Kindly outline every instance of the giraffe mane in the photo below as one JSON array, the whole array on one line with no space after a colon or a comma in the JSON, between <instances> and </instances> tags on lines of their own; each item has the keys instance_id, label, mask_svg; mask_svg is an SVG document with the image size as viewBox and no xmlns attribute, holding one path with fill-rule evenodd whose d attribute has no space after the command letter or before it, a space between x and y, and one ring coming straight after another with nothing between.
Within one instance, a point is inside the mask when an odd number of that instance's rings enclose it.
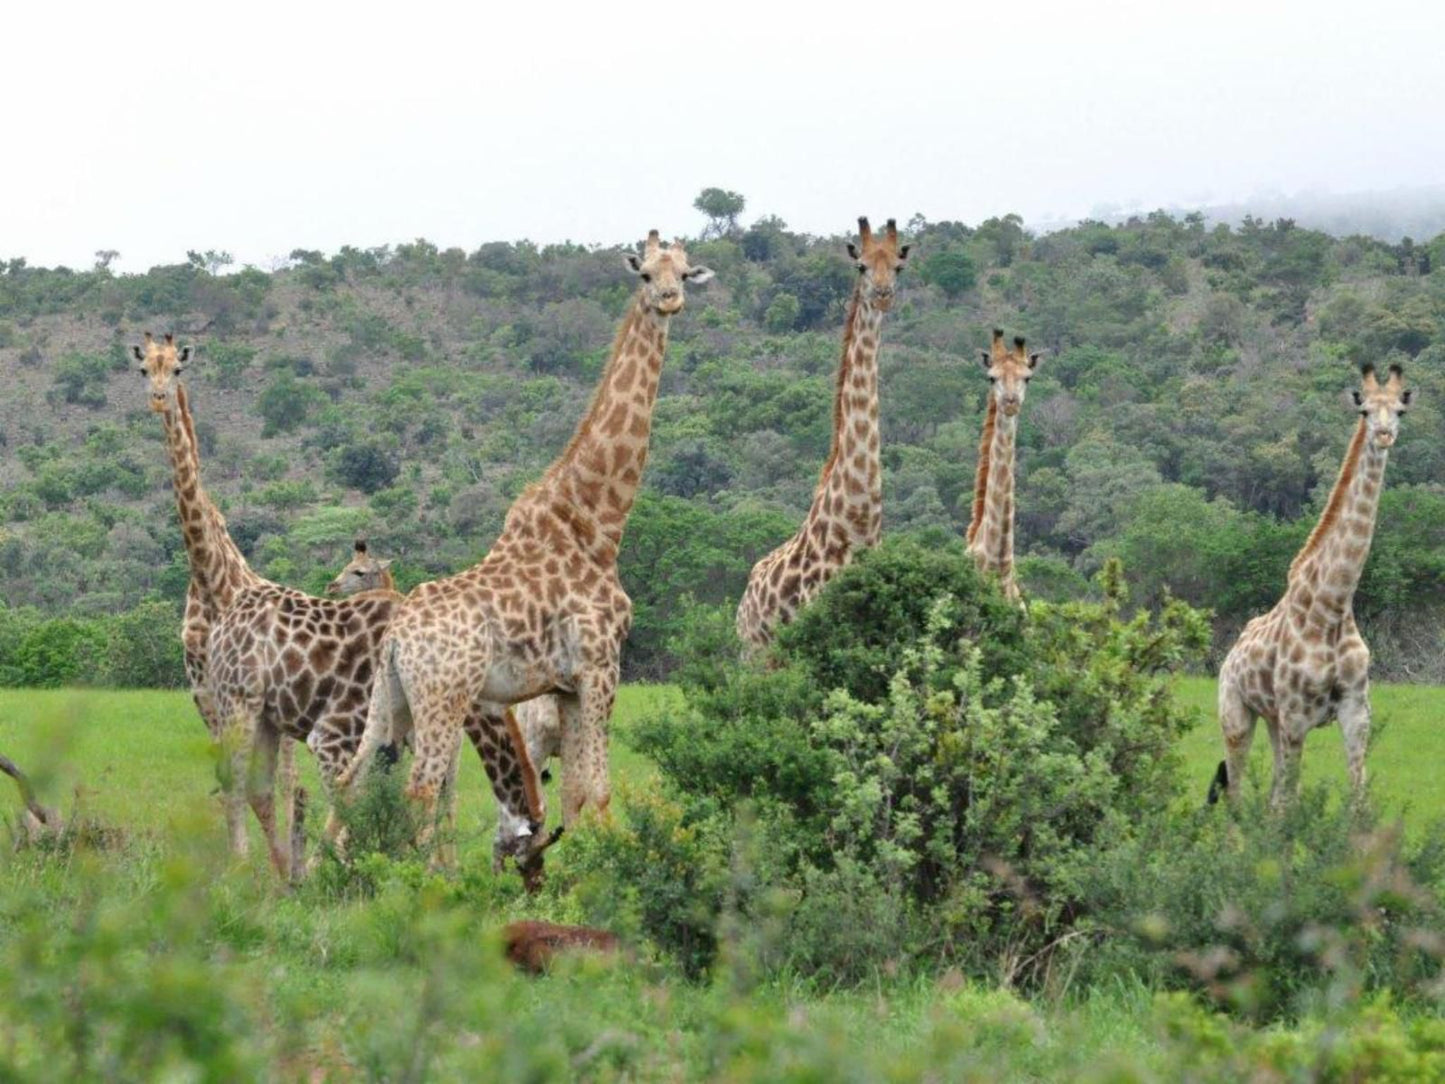
<instances>
[{"instance_id":1,"label":"giraffe mane","mask_svg":"<svg viewBox=\"0 0 1445 1084\"><path fill-rule=\"evenodd\" d=\"M1366 425L1365 418L1360 418L1336 480L1319 521L1307 540L1290 565L1287 580L1292 583L1302 564L1323 545L1324 540L1337 521L1351 483L1357 470L1359 459L1365 443Z\"/></svg>"},{"instance_id":2,"label":"giraffe mane","mask_svg":"<svg viewBox=\"0 0 1445 1084\"><path fill-rule=\"evenodd\" d=\"M856 333L857 316L860 305L861 285L854 289L846 314L842 348L836 381L833 414L833 436L829 455L821 471L819 485L827 479L834 466L839 453L839 434L843 424L843 399L846 389L851 349Z\"/></svg>"},{"instance_id":3,"label":"giraffe mane","mask_svg":"<svg viewBox=\"0 0 1445 1084\"><path fill-rule=\"evenodd\" d=\"M997 420L997 400L993 394L989 394L986 414L979 450L971 517L966 536L966 543L972 543L982 524L986 500L986 493L991 467L991 448Z\"/></svg>"}]
</instances>

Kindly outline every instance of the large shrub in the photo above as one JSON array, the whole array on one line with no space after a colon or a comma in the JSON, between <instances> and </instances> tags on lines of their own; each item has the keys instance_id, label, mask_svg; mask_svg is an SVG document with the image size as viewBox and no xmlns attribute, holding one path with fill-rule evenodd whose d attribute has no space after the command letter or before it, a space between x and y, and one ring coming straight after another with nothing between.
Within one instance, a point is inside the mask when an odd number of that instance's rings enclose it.
<instances>
[{"instance_id":1,"label":"large shrub","mask_svg":"<svg viewBox=\"0 0 1445 1084\"><path fill-rule=\"evenodd\" d=\"M639 724L633 741L656 761L689 822L717 841L732 838L740 810L747 809L764 857L736 904L745 914L759 899L780 893L792 902L781 959L798 971L847 982L893 962L952 962L1018 980L1042 973L1056 939L1073 927L1079 902L1069 877L1079 856L1103 847L1133 817L1162 812L1177 795L1176 740L1190 723L1169 694L1170 671L1205 647L1205 616L1171 600L1160 615L1121 620L1123 577L1113 564L1100 579L1103 602L1033 606L1027 617L981 577L959 545L930 550L909 542L888 542L840 573L780 639L769 670L737 664L720 614L695 620L682 678L687 705Z\"/></svg>"},{"instance_id":2,"label":"large shrub","mask_svg":"<svg viewBox=\"0 0 1445 1084\"><path fill-rule=\"evenodd\" d=\"M1196 990L1219 1006L1260 1021L1326 1012L1371 992L1389 991L1399 1000L1424 995L1433 1002L1445 977L1445 918L1437 888L1445 879L1445 849L1437 825L1421 844L1406 842L1398 826L1379 825L1367 809L1344 802L1324 787L1307 788L1283 814L1270 810L1262 787L1246 792L1236 810L1211 808L1150 818L1107 850L1077 859L1076 886L1087 913L1088 947L1078 954L1079 979L1086 983L1130 971L1151 985Z\"/></svg>"}]
</instances>

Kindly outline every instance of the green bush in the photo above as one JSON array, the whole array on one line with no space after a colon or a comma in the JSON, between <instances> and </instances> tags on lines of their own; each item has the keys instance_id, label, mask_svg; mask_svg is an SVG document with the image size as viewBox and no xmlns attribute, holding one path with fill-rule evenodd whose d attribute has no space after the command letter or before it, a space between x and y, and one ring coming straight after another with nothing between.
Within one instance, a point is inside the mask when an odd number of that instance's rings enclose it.
<instances>
[{"instance_id":1,"label":"green bush","mask_svg":"<svg viewBox=\"0 0 1445 1084\"><path fill-rule=\"evenodd\" d=\"M84 405L94 409L106 404L106 386L110 367L105 355L73 352L67 354L56 363L50 396L52 400L58 398L66 403Z\"/></svg>"},{"instance_id":2,"label":"green bush","mask_svg":"<svg viewBox=\"0 0 1445 1084\"><path fill-rule=\"evenodd\" d=\"M726 843L712 835L716 825L684 822L682 807L654 793L623 791L618 798L627 815L605 823L594 822L568 835L565 884L576 896L589 922L634 937L642 933L673 957L688 975L701 975L711 963L717 947L716 932L726 878Z\"/></svg>"},{"instance_id":3,"label":"green bush","mask_svg":"<svg viewBox=\"0 0 1445 1084\"><path fill-rule=\"evenodd\" d=\"M1281 815L1270 810L1262 787L1245 794L1236 810L1215 808L1151 818L1112 847L1079 860L1075 879L1091 942L1079 955L1080 981L1097 982L1130 971L1154 985L1197 990L1219 1006L1261 1022L1325 1012L1378 991L1431 1005L1445 977L1445 915L1438 892L1445 879L1445 846L1438 826L1426 833L1426 843L1407 844L1398 825L1379 827L1372 816L1322 787L1310 787Z\"/></svg>"},{"instance_id":4,"label":"green bush","mask_svg":"<svg viewBox=\"0 0 1445 1084\"><path fill-rule=\"evenodd\" d=\"M307 419L312 411L325 400L324 394L313 385L299 381L289 369L281 369L259 396L257 408L263 420L262 437L269 437L293 431Z\"/></svg>"},{"instance_id":5,"label":"green bush","mask_svg":"<svg viewBox=\"0 0 1445 1084\"><path fill-rule=\"evenodd\" d=\"M157 599L143 603L131 611L106 619L106 656L104 668L104 684L120 688L185 688L188 684L180 634L181 616L174 605Z\"/></svg>"},{"instance_id":6,"label":"green bush","mask_svg":"<svg viewBox=\"0 0 1445 1084\"><path fill-rule=\"evenodd\" d=\"M790 967L835 981L855 981L881 966L954 963L1015 981L1036 978L1051 963L1051 946L1073 927L1079 904L1070 878L1076 859L1112 842L1134 817L1163 812L1177 796L1176 740L1191 722L1170 696L1170 672L1201 651L1208 637L1204 616L1172 601L1158 618L1119 619L1124 590L1121 570L1111 564L1100 580L1101 603L1034 604L1027 618L978 573L960 545L931 550L893 540L859 557L782 634L769 671L728 662L718 615L694 623L694 663L680 671L688 705L639 723L632 741L656 761L688 824L717 842L733 838L739 808L752 809L769 858L756 875L759 892L780 892L795 900L788 935Z\"/></svg>"}]
</instances>

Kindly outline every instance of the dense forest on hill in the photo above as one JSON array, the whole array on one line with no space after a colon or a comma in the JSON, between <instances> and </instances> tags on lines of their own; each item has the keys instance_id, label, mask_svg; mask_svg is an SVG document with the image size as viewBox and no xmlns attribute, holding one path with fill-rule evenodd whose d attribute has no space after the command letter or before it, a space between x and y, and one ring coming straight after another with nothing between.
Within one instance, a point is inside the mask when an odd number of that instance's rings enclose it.
<instances>
[{"instance_id":1,"label":"dense forest on hill","mask_svg":"<svg viewBox=\"0 0 1445 1084\"><path fill-rule=\"evenodd\" d=\"M512 499L563 447L591 392L633 284L618 248L490 242L470 252L420 241L391 248L293 252L287 269L233 271L224 252L136 275L113 275L107 253L87 272L0 263L0 683L53 680L55 646L170 628L187 579L161 431L125 349L145 330L171 331L197 348L187 375L207 479L249 561L268 578L319 591L358 534L395 559L404 586L462 568L486 552ZM1445 237L1392 244L1248 218L1238 229L1158 213L1113 226L1093 222L1035 237L1012 215L979 223L907 221L913 256L885 330L881 368L886 530L944 538L966 526L986 381L977 359L995 325L1047 351L1020 421L1018 546L1025 590L1046 598L1083 594L1107 557L1123 558L1137 604L1156 606L1167 590L1214 611L1221 641L1279 596L1291 554L1308 532L1356 421L1349 400L1358 362L1403 363L1416 400L1391 459L1377 537L1356 607L1382 676L1445 680ZM842 237L806 237L772 216L740 227L736 211L714 215L688 252L718 273L674 322L646 481L623 546L623 578L637 605L627 664L632 677L663 677L673 663L666 647L690 603L736 601L752 562L797 527L826 453L842 311L854 278Z\"/></svg>"}]
</instances>

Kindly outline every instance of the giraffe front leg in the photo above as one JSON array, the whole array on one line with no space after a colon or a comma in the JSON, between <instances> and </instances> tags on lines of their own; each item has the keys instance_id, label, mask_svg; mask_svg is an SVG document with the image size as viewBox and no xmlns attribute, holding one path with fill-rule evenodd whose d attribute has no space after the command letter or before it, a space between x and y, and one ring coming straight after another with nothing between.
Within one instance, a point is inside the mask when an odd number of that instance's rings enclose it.
<instances>
[{"instance_id":1,"label":"giraffe front leg","mask_svg":"<svg viewBox=\"0 0 1445 1084\"><path fill-rule=\"evenodd\" d=\"M217 742L218 756L217 770L225 815L230 852L237 858L245 857L249 852L249 839L246 816L246 783L253 740L252 721L242 710L228 709L229 722L220 729Z\"/></svg>"},{"instance_id":2,"label":"giraffe front leg","mask_svg":"<svg viewBox=\"0 0 1445 1084\"><path fill-rule=\"evenodd\" d=\"M605 816L610 800L610 785L608 755L608 727L615 697L617 672L615 668L595 671L580 680L578 693L558 697L561 719L561 756L563 771L563 825L570 828L586 806L596 814Z\"/></svg>"},{"instance_id":3,"label":"giraffe front leg","mask_svg":"<svg viewBox=\"0 0 1445 1084\"><path fill-rule=\"evenodd\" d=\"M1361 686L1346 690L1340 701L1337 712L1342 731L1353 798L1357 804L1363 801L1367 779L1366 761L1372 722L1368 681Z\"/></svg>"},{"instance_id":4,"label":"giraffe front leg","mask_svg":"<svg viewBox=\"0 0 1445 1084\"><path fill-rule=\"evenodd\" d=\"M1276 811L1282 810L1298 792L1303 745L1309 730L1309 723L1296 714L1288 714L1281 708L1278 723L1272 730L1275 763L1270 802L1271 808Z\"/></svg>"},{"instance_id":5,"label":"giraffe front leg","mask_svg":"<svg viewBox=\"0 0 1445 1084\"><path fill-rule=\"evenodd\" d=\"M291 870L289 845L284 835L278 831L275 815L275 780L279 749L283 742L289 745L289 739L284 738L272 727L262 724L255 727L246 781L246 791L250 805L260 824L267 843L271 861L282 881L289 881Z\"/></svg>"}]
</instances>

